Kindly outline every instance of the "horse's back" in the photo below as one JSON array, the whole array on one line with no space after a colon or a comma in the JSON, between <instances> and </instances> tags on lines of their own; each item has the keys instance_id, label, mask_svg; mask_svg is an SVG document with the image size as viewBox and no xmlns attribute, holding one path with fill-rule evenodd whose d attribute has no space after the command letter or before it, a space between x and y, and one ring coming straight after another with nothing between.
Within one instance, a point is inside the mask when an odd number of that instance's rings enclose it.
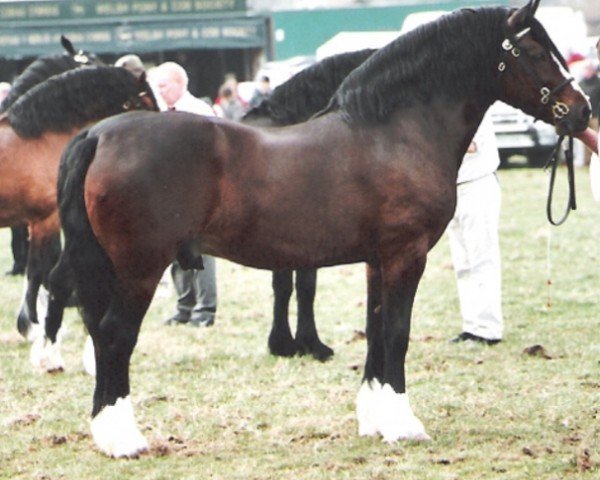
<instances>
[{"instance_id":1,"label":"horse's back","mask_svg":"<svg viewBox=\"0 0 600 480\"><path fill-rule=\"evenodd\" d=\"M85 199L92 226L102 245L105 238L119 239L111 245L139 244L151 256L155 251L157 256L174 255L176 246L201 227L217 202L220 170L220 155L217 151L219 142L214 140L219 131L212 118L180 112L172 113L135 112L110 118L91 128L88 135L97 137L98 143L93 161L85 178ZM126 252L122 261L133 261ZM110 253L112 246L104 244Z\"/></svg>"}]
</instances>

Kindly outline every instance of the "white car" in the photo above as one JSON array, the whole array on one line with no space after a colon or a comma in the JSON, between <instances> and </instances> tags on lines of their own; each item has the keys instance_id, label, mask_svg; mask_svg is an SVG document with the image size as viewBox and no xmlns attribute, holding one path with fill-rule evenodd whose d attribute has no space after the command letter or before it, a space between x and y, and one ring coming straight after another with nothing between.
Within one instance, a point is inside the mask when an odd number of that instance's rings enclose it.
<instances>
[{"instance_id":1,"label":"white car","mask_svg":"<svg viewBox=\"0 0 600 480\"><path fill-rule=\"evenodd\" d=\"M502 166L509 166L511 157L515 155L520 155L524 157L528 166L535 167L544 166L549 159L558 139L553 126L540 121L535 121L534 118L513 107L499 101L490 106L490 113L493 123Z\"/></svg>"}]
</instances>

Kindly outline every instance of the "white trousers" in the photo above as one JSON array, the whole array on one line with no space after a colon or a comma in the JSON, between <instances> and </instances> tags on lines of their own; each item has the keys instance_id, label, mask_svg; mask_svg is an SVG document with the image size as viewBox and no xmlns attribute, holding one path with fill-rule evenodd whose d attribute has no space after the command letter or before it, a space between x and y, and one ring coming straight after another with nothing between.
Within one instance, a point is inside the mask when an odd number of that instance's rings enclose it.
<instances>
[{"instance_id":1,"label":"white trousers","mask_svg":"<svg viewBox=\"0 0 600 480\"><path fill-rule=\"evenodd\" d=\"M495 173L480 179L458 185L457 190L457 205L455 215L447 227L458 290L461 313L463 320L463 331L488 339L501 339L503 334L503 323L501 303L501 268L498 229L501 201L501 190Z\"/></svg>"}]
</instances>

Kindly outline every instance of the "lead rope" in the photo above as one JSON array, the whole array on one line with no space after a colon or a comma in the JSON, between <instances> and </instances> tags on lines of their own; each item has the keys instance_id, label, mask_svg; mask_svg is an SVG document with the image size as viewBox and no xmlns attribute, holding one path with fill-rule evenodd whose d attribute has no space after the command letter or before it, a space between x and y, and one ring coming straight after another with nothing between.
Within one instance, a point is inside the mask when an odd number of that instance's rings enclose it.
<instances>
[{"instance_id":1,"label":"lead rope","mask_svg":"<svg viewBox=\"0 0 600 480\"><path fill-rule=\"evenodd\" d=\"M569 196L565 212L559 221L555 221L552 215L552 207L551 209L557 167L559 162L559 152L565 136L560 136L556 146L552 153L550 158L544 168L546 170L550 166L550 173L548 193L546 210L548 219L547 232L547 306L549 310L552 306L552 269L551 254L552 232L551 225L556 226L563 224L571 211L576 209L573 157L573 137L569 136L568 148L564 150L568 172Z\"/></svg>"},{"instance_id":2,"label":"lead rope","mask_svg":"<svg viewBox=\"0 0 600 480\"><path fill-rule=\"evenodd\" d=\"M547 307L549 310L552 306L552 273L551 252L552 228L550 224L547 224L547 281L546 279L547 287Z\"/></svg>"},{"instance_id":3,"label":"lead rope","mask_svg":"<svg viewBox=\"0 0 600 480\"><path fill-rule=\"evenodd\" d=\"M559 161L559 152L564 139L564 134L559 139L548 162L544 168L546 171L550 166L550 174L547 201L546 209L548 221L555 226L562 225L566 220L571 210L576 210L575 184L574 177L573 154L573 136L568 136L568 148L565 149L565 156L568 174L569 195L565 211L563 215L559 220L555 220L552 213L552 203L556 173Z\"/></svg>"}]
</instances>

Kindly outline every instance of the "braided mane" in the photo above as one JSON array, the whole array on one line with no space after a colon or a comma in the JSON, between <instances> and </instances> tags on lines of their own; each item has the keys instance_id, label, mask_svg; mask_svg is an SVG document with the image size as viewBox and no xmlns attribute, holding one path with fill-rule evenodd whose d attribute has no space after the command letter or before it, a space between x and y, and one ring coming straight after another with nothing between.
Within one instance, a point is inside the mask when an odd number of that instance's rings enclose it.
<instances>
[{"instance_id":1,"label":"braided mane","mask_svg":"<svg viewBox=\"0 0 600 480\"><path fill-rule=\"evenodd\" d=\"M10 108L16 101L21 96L34 86L41 83L51 77L77 67L81 65L75 61L71 55L65 54L58 54L39 58L29 65L15 80L8 95L0 105L0 112L4 112Z\"/></svg>"},{"instance_id":2,"label":"braided mane","mask_svg":"<svg viewBox=\"0 0 600 480\"><path fill-rule=\"evenodd\" d=\"M346 76L376 51L372 48L359 51L344 53L327 58L301 71L275 89L269 98L247 113L244 119L249 120L260 118L270 118L274 124L281 126L295 124L306 120L326 106L332 95Z\"/></svg>"},{"instance_id":3,"label":"braided mane","mask_svg":"<svg viewBox=\"0 0 600 480\"><path fill-rule=\"evenodd\" d=\"M374 54L344 80L327 110L342 109L349 121L365 123L385 122L396 108L417 105L427 105L431 100L432 92L450 99L464 96L465 92L484 97L491 96L494 88L498 52L498 40L503 34L506 21L511 10L504 7L495 8L463 9L441 17L435 21L424 25L398 38Z\"/></svg>"},{"instance_id":4,"label":"braided mane","mask_svg":"<svg viewBox=\"0 0 600 480\"><path fill-rule=\"evenodd\" d=\"M91 122L123 112L123 104L129 100L136 99L139 93L146 90L147 85L126 69L117 67L87 67L68 71L52 77L46 81L33 87L19 98L7 112L9 122L14 130L22 137L37 138L47 131L58 132L68 132L75 128L82 127Z\"/></svg>"}]
</instances>

